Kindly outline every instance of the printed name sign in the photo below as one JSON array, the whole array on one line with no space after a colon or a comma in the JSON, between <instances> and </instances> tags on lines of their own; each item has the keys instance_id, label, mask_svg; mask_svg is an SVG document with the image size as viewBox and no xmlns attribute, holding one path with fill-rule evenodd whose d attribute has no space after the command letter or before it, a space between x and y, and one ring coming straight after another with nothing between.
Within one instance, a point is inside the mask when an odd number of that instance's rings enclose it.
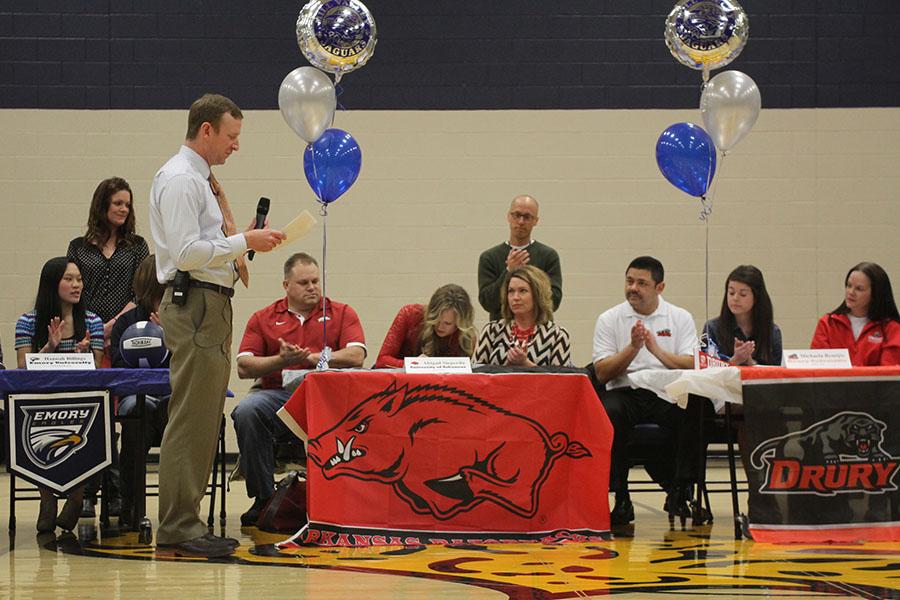
<instances>
[{"instance_id":1,"label":"printed name sign","mask_svg":"<svg viewBox=\"0 0 900 600\"><path fill-rule=\"evenodd\" d=\"M472 373L470 359L467 357L404 357L404 368L406 373L457 373L468 374Z\"/></svg>"},{"instance_id":2,"label":"printed name sign","mask_svg":"<svg viewBox=\"0 0 900 600\"><path fill-rule=\"evenodd\" d=\"M832 368L852 368L849 356L849 351L845 348L840 349L814 349L786 350L783 352L784 360L784 366L788 368L804 368L802 369L815 368L823 369Z\"/></svg>"},{"instance_id":3,"label":"printed name sign","mask_svg":"<svg viewBox=\"0 0 900 600\"><path fill-rule=\"evenodd\" d=\"M95 366L93 353L26 353L26 370L94 370Z\"/></svg>"}]
</instances>

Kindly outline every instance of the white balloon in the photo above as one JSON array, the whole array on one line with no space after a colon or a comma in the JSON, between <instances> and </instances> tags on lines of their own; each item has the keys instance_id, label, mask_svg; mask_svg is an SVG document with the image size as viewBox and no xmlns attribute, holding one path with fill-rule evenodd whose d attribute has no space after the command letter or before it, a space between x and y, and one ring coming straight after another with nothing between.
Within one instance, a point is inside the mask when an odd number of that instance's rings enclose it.
<instances>
[{"instance_id":1,"label":"white balloon","mask_svg":"<svg viewBox=\"0 0 900 600\"><path fill-rule=\"evenodd\" d=\"M284 119L297 135L309 143L314 143L332 123L336 106L336 95L334 85L326 74L316 68L307 66L295 69L286 76L280 86L278 97L278 104Z\"/></svg>"},{"instance_id":2,"label":"white balloon","mask_svg":"<svg viewBox=\"0 0 900 600\"><path fill-rule=\"evenodd\" d=\"M756 84L749 76L739 71L730 70L718 74L707 83L701 95L700 110L705 128L713 140L717 148L724 153L731 149L749 133L757 120L761 107L761 96Z\"/></svg>"}]
</instances>

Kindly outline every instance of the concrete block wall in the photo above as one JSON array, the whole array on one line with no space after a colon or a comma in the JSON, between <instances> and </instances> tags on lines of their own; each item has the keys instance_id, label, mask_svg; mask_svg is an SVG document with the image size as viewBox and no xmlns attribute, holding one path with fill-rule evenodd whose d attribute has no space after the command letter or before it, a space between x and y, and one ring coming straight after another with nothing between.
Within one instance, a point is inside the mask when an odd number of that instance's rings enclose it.
<instances>
[{"instance_id":1,"label":"concrete block wall","mask_svg":"<svg viewBox=\"0 0 900 600\"><path fill-rule=\"evenodd\" d=\"M559 249L564 272L564 299L556 319L571 331L576 364L590 361L593 323L600 312L622 300L624 266L634 255L656 254L667 266L667 299L691 310L699 327L706 318L705 225L698 220L699 202L669 185L658 172L653 153L657 134L673 121L698 120L697 110L570 110L560 111L346 111L338 114L336 125L353 132L363 151L363 172L352 190L329 207L328 294L357 308L364 323L372 363L395 312L404 303L426 300L435 287L452 280L466 287L475 298L478 253L506 237L505 212L513 195L530 192L541 201L541 220L534 237ZM753 263L764 270L787 347L807 347L817 317L840 303L845 270L862 259L880 262L899 282L900 178L900 108L764 110L754 130L719 166L709 229L709 312L715 315L721 302L724 276L737 264ZM0 339L10 362L15 318L32 304L39 270L45 259L65 253L68 241L82 233L92 192L99 180L116 174L133 185L139 232L149 239L147 201L152 174L177 148L185 132L186 111L94 111L0 110L0 126L6 142L0 148L0 262L4 268L0 293ZM290 251L303 250L320 257L323 220L301 170L302 145L275 111L246 111L241 148L217 174L231 197L238 221L249 222L261 194L273 199L269 222L276 228L306 208L320 220L307 239L254 261L252 287L239 292L235 305L235 349L249 314L281 296L281 264ZM479 326L487 316L478 308ZM234 377L233 388L247 388Z\"/></svg>"},{"instance_id":2,"label":"concrete block wall","mask_svg":"<svg viewBox=\"0 0 900 600\"><path fill-rule=\"evenodd\" d=\"M342 103L350 109L414 109L686 108L696 106L699 74L676 63L663 42L664 21L675 0L570 0L554 3L514 0L475 3L444 0L421 3L368 0L379 30L374 60L345 79ZM275 109L278 86L287 72L306 63L297 47L293 28L302 3L277 0L4 0L0 8L0 108L143 109L182 109L205 90L222 92L246 108ZM748 72L765 91L764 104L772 108L874 106L895 106L900 95L900 5L894 0L841 1L837 0L744 0L742 4L750 18L750 39L741 56L728 67Z\"/></svg>"}]
</instances>

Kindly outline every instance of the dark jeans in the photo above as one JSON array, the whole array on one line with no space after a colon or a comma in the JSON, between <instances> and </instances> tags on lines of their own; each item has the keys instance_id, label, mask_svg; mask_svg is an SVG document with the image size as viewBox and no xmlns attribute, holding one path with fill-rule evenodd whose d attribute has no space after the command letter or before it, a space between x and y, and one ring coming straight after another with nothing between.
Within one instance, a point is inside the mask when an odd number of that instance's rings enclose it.
<instances>
[{"instance_id":1,"label":"dark jeans","mask_svg":"<svg viewBox=\"0 0 900 600\"><path fill-rule=\"evenodd\" d=\"M168 406L169 396L156 397L152 396L145 396L145 418L143 422L136 420L127 420L122 423L122 447L120 459L120 486L123 505L123 510L127 511L133 508L134 492L134 474L137 461L145 461L150 448L160 443L162 435L168 420ZM132 395L124 398L119 402L118 415L123 416L133 416L137 414L137 397ZM142 425L144 442L143 448L139 447L138 438Z\"/></svg>"},{"instance_id":2,"label":"dark jeans","mask_svg":"<svg viewBox=\"0 0 900 600\"><path fill-rule=\"evenodd\" d=\"M698 431L700 415L696 410L705 410L701 404L689 405L688 411L660 398L653 392L645 389L620 388L602 392L601 401L614 428L614 437L611 456L610 491L619 493L628 491L628 473L630 464L627 452L627 446L632 430L636 424L650 422L671 430L675 440L675 485L688 485L697 481L700 453L706 445Z\"/></svg>"},{"instance_id":3,"label":"dark jeans","mask_svg":"<svg viewBox=\"0 0 900 600\"><path fill-rule=\"evenodd\" d=\"M274 495L274 443L276 439L286 439L295 437L276 414L290 397L291 393L283 389L262 389L251 391L237 406L231 414L239 447L241 468L244 474L248 497L264 500Z\"/></svg>"}]
</instances>

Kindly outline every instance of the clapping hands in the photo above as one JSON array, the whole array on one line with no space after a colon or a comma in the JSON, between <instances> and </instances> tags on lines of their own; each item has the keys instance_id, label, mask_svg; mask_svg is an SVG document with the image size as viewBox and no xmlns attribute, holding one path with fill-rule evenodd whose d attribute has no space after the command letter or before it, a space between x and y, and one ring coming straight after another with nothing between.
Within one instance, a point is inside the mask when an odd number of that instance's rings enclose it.
<instances>
[{"instance_id":1,"label":"clapping hands","mask_svg":"<svg viewBox=\"0 0 900 600\"><path fill-rule=\"evenodd\" d=\"M528 249L511 249L509 252L506 260L507 270L511 270L528 264L530 260Z\"/></svg>"},{"instance_id":2,"label":"clapping hands","mask_svg":"<svg viewBox=\"0 0 900 600\"><path fill-rule=\"evenodd\" d=\"M76 343L75 351L79 353L84 353L91 352L91 343L90 332L86 331L85 337L80 341Z\"/></svg>"},{"instance_id":3,"label":"clapping hands","mask_svg":"<svg viewBox=\"0 0 900 600\"><path fill-rule=\"evenodd\" d=\"M48 352L55 352L62 340L63 322L59 317L53 317L48 324L48 338L46 347Z\"/></svg>"},{"instance_id":4,"label":"clapping hands","mask_svg":"<svg viewBox=\"0 0 900 600\"><path fill-rule=\"evenodd\" d=\"M529 362L526 347L519 344L514 344L510 346L507 354L506 365L522 366L527 366Z\"/></svg>"},{"instance_id":5,"label":"clapping hands","mask_svg":"<svg viewBox=\"0 0 900 600\"><path fill-rule=\"evenodd\" d=\"M755 350L755 342L751 340L747 341L742 341L736 338L734 339L734 353L730 362L734 365L753 365L755 362L752 357Z\"/></svg>"},{"instance_id":6,"label":"clapping hands","mask_svg":"<svg viewBox=\"0 0 900 600\"><path fill-rule=\"evenodd\" d=\"M310 350L307 348L302 348L298 345L287 342L281 338L279 338L280 347L279 354L285 366L292 365L301 364L309 360L310 354Z\"/></svg>"}]
</instances>

